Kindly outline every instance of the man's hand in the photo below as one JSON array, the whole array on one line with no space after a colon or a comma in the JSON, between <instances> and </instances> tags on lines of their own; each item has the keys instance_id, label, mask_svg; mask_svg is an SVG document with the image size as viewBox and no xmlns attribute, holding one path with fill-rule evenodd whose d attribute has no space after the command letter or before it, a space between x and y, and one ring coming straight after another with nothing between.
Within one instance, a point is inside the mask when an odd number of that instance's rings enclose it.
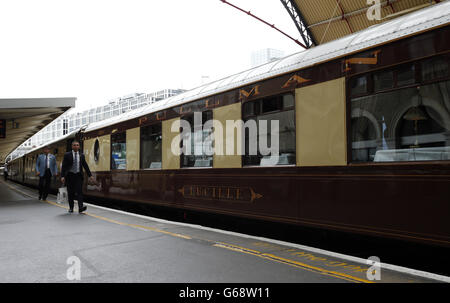
<instances>
[{"instance_id":1,"label":"man's hand","mask_svg":"<svg viewBox=\"0 0 450 303\"><path fill-rule=\"evenodd\" d=\"M36 176L40 176L40 172L38 170L36 173Z\"/></svg>"},{"instance_id":2,"label":"man's hand","mask_svg":"<svg viewBox=\"0 0 450 303\"><path fill-rule=\"evenodd\" d=\"M95 180L93 176L92 176L88 178L90 179L89 180L91 183L95 183Z\"/></svg>"},{"instance_id":3,"label":"man's hand","mask_svg":"<svg viewBox=\"0 0 450 303\"><path fill-rule=\"evenodd\" d=\"M63 177L62 176L61 181L64 185L65 181L65 178Z\"/></svg>"}]
</instances>

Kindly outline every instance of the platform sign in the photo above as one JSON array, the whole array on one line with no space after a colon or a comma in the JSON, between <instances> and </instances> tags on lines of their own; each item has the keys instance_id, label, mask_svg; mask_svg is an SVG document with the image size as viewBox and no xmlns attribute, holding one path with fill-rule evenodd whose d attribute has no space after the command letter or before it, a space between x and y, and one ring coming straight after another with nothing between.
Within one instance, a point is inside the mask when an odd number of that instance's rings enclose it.
<instances>
[{"instance_id":1,"label":"platform sign","mask_svg":"<svg viewBox=\"0 0 450 303\"><path fill-rule=\"evenodd\" d=\"M2 139L6 138L6 120L2 119L0 119L0 139Z\"/></svg>"}]
</instances>

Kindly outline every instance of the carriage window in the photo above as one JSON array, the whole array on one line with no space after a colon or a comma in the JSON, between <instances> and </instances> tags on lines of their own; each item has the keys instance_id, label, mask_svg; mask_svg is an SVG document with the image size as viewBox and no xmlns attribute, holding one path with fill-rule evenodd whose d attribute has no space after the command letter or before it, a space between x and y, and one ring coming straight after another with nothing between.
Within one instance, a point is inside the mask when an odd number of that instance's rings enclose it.
<instances>
[{"instance_id":1,"label":"carriage window","mask_svg":"<svg viewBox=\"0 0 450 303\"><path fill-rule=\"evenodd\" d=\"M393 75L393 71L389 71L385 72L382 72L374 74L374 89L375 91L379 91L393 88L394 80Z\"/></svg>"},{"instance_id":2,"label":"carriage window","mask_svg":"<svg viewBox=\"0 0 450 303\"><path fill-rule=\"evenodd\" d=\"M96 139L94 145L94 161L97 162L99 161L100 157L100 144L98 139Z\"/></svg>"},{"instance_id":3,"label":"carriage window","mask_svg":"<svg viewBox=\"0 0 450 303\"><path fill-rule=\"evenodd\" d=\"M270 97L272 98L268 98L261 100L263 101L259 103L262 105L262 109L261 111L262 113L266 113L280 110L280 98L274 97Z\"/></svg>"},{"instance_id":4,"label":"carriage window","mask_svg":"<svg viewBox=\"0 0 450 303\"><path fill-rule=\"evenodd\" d=\"M295 101L294 96L291 94L286 94L288 95L284 95L282 101L283 99L283 109L287 109L293 107L294 107Z\"/></svg>"},{"instance_id":5,"label":"carriage window","mask_svg":"<svg viewBox=\"0 0 450 303\"><path fill-rule=\"evenodd\" d=\"M196 117L200 117L201 121L202 129L198 130L195 130L195 113L191 114L184 117L182 119L187 121L190 125L191 131L189 136L182 138L182 144L187 146L189 144L190 153L182 153L180 158L181 162L181 167L213 167L213 155L208 155L208 151L212 151L211 130L203 130L204 123L213 118L212 111L204 111Z\"/></svg>"},{"instance_id":6,"label":"carriage window","mask_svg":"<svg viewBox=\"0 0 450 303\"><path fill-rule=\"evenodd\" d=\"M434 160L450 160L450 80L409 88L398 89L393 91L351 99L351 119L352 161L357 162L421 161ZM409 78L404 76L403 81Z\"/></svg>"},{"instance_id":7,"label":"carriage window","mask_svg":"<svg viewBox=\"0 0 450 303\"><path fill-rule=\"evenodd\" d=\"M249 166L264 166L291 165L296 163L295 152L295 146L296 142L295 133L295 125L294 98L293 94L287 94L260 100L248 102L242 106L250 107L252 103L255 108L262 109L254 115L246 115L244 110L244 119L245 153L243 157L243 164ZM277 131L276 125L278 125L278 141L274 141L276 137L272 130Z\"/></svg>"},{"instance_id":8,"label":"carriage window","mask_svg":"<svg viewBox=\"0 0 450 303\"><path fill-rule=\"evenodd\" d=\"M367 93L368 89L367 77L365 76L361 76L363 77L354 78L350 80L351 94L353 96L359 95Z\"/></svg>"},{"instance_id":9,"label":"carriage window","mask_svg":"<svg viewBox=\"0 0 450 303\"><path fill-rule=\"evenodd\" d=\"M246 116L252 116L256 115L255 104L255 102L246 102L248 103L244 103L243 108L243 115Z\"/></svg>"},{"instance_id":10,"label":"carriage window","mask_svg":"<svg viewBox=\"0 0 450 303\"><path fill-rule=\"evenodd\" d=\"M421 63L422 79L424 81L431 81L431 80L444 78L449 76L449 68L447 60L444 58L437 57L439 58L433 58L425 61Z\"/></svg>"},{"instance_id":11,"label":"carriage window","mask_svg":"<svg viewBox=\"0 0 450 303\"><path fill-rule=\"evenodd\" d=\"M126 133L124 132L120 133L111 135L111 169L126 169Z\"/></svg>"},{"instance_id":12,"label":"carriage window","mask_svg":"<svg viewBox=\"0 0 450 303\"><path fill-rule=\"evenodd\" d=\"M140 133L141 142L140 145L141 150L140 151L140 165L141 169L148 169L161 168L162 158L162 133L161 124L157 124L146 126L141 128Z\"/></svg>"},{"instance_id":13,"label":"carriage window","mask_svg":"<svg viewBox=\"0 0 450 303\"><path fill-rule=\"evenodd\" d=\"M413 65L407 65L409 66L402 67L396 72L397 74L397 87L399 87L414 84L415 82L415 66Z\"/></svg>"}]
</instances>

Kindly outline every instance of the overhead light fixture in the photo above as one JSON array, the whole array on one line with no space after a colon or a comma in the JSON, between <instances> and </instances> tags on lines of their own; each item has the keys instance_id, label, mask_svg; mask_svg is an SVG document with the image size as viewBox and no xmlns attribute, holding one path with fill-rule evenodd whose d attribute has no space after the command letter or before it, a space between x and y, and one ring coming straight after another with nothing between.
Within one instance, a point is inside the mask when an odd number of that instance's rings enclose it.
<instances>
[{"instance_id":1,"label":"overhead light fixture","mask_svg":"<svg viewBox=\"0 0 450 303\"><path fill-rule=\"evenodd\" d=\"M410 121L414 121L427 120L428 118L422 109L420 107L422 106L414 106L407 111L403 118L406 120Z\"/></svg>"},{"instance_id":2,"label":"overhead light fixture","mask_svg":"<svg viewBox=\"0 0 450 303\"><path fill-rule=\"evenodd\" d=\"M414 145L410 147L413 148L417 148L421 146L419 146L418 137L418 121L425 120L429 119L428 118L426 114L420 107L424 107L422 106L414 106L407 111L403 118L404 119L410 121L414 121L414 126L415 140Z\"/></svg>"}]
</instances>

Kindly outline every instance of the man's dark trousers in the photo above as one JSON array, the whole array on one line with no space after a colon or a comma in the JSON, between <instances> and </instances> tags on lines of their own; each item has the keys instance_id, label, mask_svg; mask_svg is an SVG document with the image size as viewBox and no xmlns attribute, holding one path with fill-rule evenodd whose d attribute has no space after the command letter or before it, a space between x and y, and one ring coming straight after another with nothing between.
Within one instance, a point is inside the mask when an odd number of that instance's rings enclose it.
<instances>
[{"instance_id":1,"label":"man's dark trousers","mask_svg":"<svg viewBox=\"0 0 450 303\"><path fill-rule=\"evenodd\" d=\"M51 179L51 173L50 169L46 169L44 175L39 177L39 197L41 197L45 200L47 197L50 189Z\"/></svg>"},{"instance_id":2,"label":"man's dark trousers","mask_svg":"<svg viewBox=\"0 0 450 303\"><path fill-rule=\"evenodd\" d=\"M67 175L66 181L68 194L69 206L69 207L72 211L74 207L74 200L75 196L77 197L79 209L82 209L83 205L83 196L82 189L83 181L83 177L81 173L76 173L68 172Z\"/></svg>"}]
</instances>

